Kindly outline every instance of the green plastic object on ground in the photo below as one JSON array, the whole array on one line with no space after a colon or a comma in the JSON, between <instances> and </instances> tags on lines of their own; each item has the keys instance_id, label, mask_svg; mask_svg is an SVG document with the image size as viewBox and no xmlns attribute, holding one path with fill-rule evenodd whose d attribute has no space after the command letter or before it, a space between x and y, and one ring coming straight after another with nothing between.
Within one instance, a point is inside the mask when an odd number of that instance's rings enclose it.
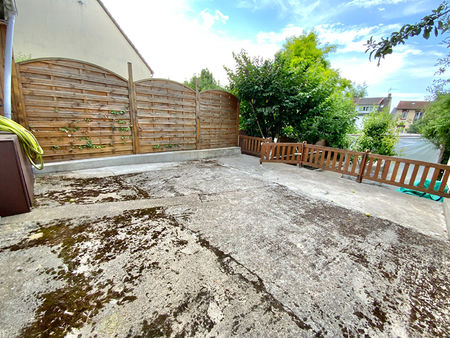
<instances>
[{"instance_id":1,"label":"green plastic object on ground","mask_svg":"<svg viewBox=\"0 0 450 338\"><path fill-rule=\"evenodd\" d=\"M413 195L429 199L440 202L444 202L444 197L439 196L423 192L410 189L406 188L398 188L397 191L412 195ZM439 191L441 185L441 181L436 181L435 185L433 190ZM427 179L426 181L425 179L424 187L427 188L430 186L431 181ZM421 181L415 181L413 186L419 186L420 182ZM448 187L445 187L444 192L447 193L448 191Z\"/></svg>"}]
</instances>

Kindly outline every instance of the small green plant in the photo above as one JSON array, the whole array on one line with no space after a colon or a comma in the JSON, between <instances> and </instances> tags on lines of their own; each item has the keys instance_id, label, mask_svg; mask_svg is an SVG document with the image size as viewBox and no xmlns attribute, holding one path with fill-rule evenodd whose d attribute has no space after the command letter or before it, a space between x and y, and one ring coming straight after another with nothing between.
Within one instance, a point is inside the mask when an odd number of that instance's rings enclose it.
<instances>
[{"instance_id":1,"label":"small green plant","mask_svg":"<svg viewBox=\"0 0 450 338\"><path fill-rule=\"evenodd\" d=\"M119 111L111 111L112 116L113 115L117 115L115 116L120 115L124 115L125 113L125 111L123 110Z\"/></svg>"},{"instance_id":2,"label":"small green plant","mask_svg":"<svg viewBox=\"0 0 450 338\"><path fill-rule=\"evenodd\" d=\"M130 131L130 128L128 127L121 127L120 126L119 131L124 132Z\"/></svg>"},{"instance_id":3,"label":"small green plant","mask_svg":"<svg viewBox=\"0 0 450 338\"><path fill-rule=\"evenodd\" d=\"M87 122L91 122L92 120L88 118L85 118L84 121Z\"/></svg>"},{"instance_id":4,"label":"small green plant","mask_svg":"<svg viewBox=\"0 0 450 338\"><path fill-rule=\"evenodd\" d=\"M170 149L173 148L179 147L179 145L177 144L167 144L166 147Z\"/></svg>"},{"instance_id":5,"label":"small green plant","mask_svg":"<svg viewBox=\"0 0 450 338\"><path fill-rule=\"evenodd\" d=\"M157 149L161 148L161 146L159 143L158 145L154 145L153 148L153 149Z\"/></svg>"},{"instance_id":6,"label":"small green plant","mask_svg":"<svg viewBox=\"0 0 450 338\"><path fill-rule=\"evenodd\" d=\"M56 150L60 149L60 146L58 145L54 145L53 144L52 149Z\"/></svg>"},{"instance_id":7,"label":"small green plant","mask_svg":"<svg viewBox=\"0 0 450 338\"><path fill-rule=\"evenodd\" d=\"M65 127L59 128L59 130L65 132L66 134L73 133L74 133L80 129L80 127L74 127L72 128L67 126Z\"/></svg>"},{"instance_id":8,"label":"small green plant","mask_svg":"<svg viewBox=\"0 0 450 338\"><path fill-rule=\"evenodd\" d=\"M125 120L118 120L118 124L125 124L128 122Z\"/></svg>"},{"instance_id":9,"label":"small green plant","mask_svg":"<svg viewBox=\"0 0 450 338\"><path fill-rule=\"evenodd\" d=\"M87 141L85 145L80 145L79 144L78 149L98 149L105 148L105 145L99 145L93 144L91 139L88 137L83 137L79 139L85 139Z\"/></svg>"}]
</instances>

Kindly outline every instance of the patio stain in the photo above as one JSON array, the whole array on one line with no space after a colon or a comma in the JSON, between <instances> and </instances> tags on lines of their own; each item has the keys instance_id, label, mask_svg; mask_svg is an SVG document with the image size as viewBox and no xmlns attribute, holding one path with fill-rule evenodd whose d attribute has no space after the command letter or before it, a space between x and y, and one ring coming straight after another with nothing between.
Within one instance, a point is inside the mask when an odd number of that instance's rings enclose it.
<instances>
[{"instance_id":1,"label":"patio stain","mask_svg":"<svg viewBox=\"0 0 450 338\"><path fill-rule=\"evenodd\" d=\"M91 220L84 220L77 224L69 219L56 221L49 225L40 227L31 233L43 233L42 237L31 240L25 239L18 243L2 249L12 251L23 250L38 246L48 246L53 248L66 267L59 267L58 271L49 268L44 272L54 279L65 281L65 286L44 294L37 295L41 302L36 312L34 321L22 330L21 335L25 337L62 336L68 333L74 328L80 328L110 301L116 300L118 305L134 301L137 297L132 295L133 287L124 287L120 290L115 290L113 281L109 278L99 283L97 278L103 271L100 267L88 274L79 273L75 270L80 266L80 256L88 252L79 244L97 238L103 244L93 253L90 262L96 266L112 259L129 249L135 252L148 249L149 245L131 249L131 244L116 238L120 229L125 229L130 225L132 220L165 220L169 218L169 222L174 221L166 216L161 208L150 208L131 211L127 211L120 215L112 217L105 217L95 222L108 221L111 227L98 231ZM135 284L146 268L151 269L158 268L158 263L154 262L136 267L131 261L126 270L128 275L124 282L131 282L131 286ZM133 232L135 235L150 230L144 226L139 230L129 228L127 232ZM163 237L162 232L158 232L151 237L156 241Z\"/></svg>"},{"instance_id":2,"label":"patio stain","mask_svg":"<svg viewBox=\"0 0 450 338\"><path fill-rule=\"evenodd\" d=\"M50 188L50 190L43 193L35 192L34 203L34 207L45 206L52 202L61 205L70 203L83 204L88 204L94 201L98 203L122 201L138 199L146 199L150 197L148 193L136 185L126 183L127 178L135 176L138 174L126 174L128 175L102 177L98 178L71 178L59 176L41 177L36 177L36 184L51 187L54 183L57 188ZM117 197L107 196L102 199L102 195L117 194ZM63 182L63 188L58 187L59 182Z\"/></svg>"}]
</instances>

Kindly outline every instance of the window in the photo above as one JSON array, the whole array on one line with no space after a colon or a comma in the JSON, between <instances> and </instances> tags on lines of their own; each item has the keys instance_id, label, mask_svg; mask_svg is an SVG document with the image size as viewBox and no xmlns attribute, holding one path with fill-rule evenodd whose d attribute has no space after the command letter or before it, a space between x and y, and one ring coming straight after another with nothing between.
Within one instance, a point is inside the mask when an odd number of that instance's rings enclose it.
<instances>
[{"instance_id":1,"label":"window","mask_svg":"<svg viewBox=\"0 0 450 338\"><path fill-rule=\"evenodd\" d=\"M420 112L416 112L414 119L415 121L421 119L423 116L423 112L419 111Z\"/></svg>"},{"instance_id":2,"label":"window","mask_svg":"<svg viewBox=\"0 0 450 338\"><path fill-rule=\"evenodd\" d=\"M409 110L403 110L401 119L406 119L408 111Z\"/></svg>"},{"instance_id":3,"label":"window","mask_svg":"<svg viewBox=\"0 0 450 338\"><path fill-rule=\"evenodd\" d=\"M361 106L360 109L360 111L369 111L369 108L371 107L367 106Z\"/></svg>"}]
</instances>

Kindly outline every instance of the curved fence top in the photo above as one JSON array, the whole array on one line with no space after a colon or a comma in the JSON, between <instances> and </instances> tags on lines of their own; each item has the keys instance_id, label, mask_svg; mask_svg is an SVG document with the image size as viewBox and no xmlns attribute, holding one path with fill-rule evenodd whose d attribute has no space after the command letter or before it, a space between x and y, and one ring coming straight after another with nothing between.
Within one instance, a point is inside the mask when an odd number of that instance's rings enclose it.
<instances>
[{"instance_id":1,"label":"curved fence top","mask_svg":"<svg viewBox=\"0 0 450 338\"><path fill-rule=\"evenodd\" d=\"M101 72L109 73L114 76L124 81L128 81L127 79L116 73L108 69L103 67L86 61L68 58L54 57L42 57L44 58L39 58L27 60L19 62L16 63L20 65L20 66L29 64L42 62L47 63L51 62L64 64L65 62L66 66L69 63L85 65L94 69L97 69L103 71Z\"/></svg>"}]
</instances>

